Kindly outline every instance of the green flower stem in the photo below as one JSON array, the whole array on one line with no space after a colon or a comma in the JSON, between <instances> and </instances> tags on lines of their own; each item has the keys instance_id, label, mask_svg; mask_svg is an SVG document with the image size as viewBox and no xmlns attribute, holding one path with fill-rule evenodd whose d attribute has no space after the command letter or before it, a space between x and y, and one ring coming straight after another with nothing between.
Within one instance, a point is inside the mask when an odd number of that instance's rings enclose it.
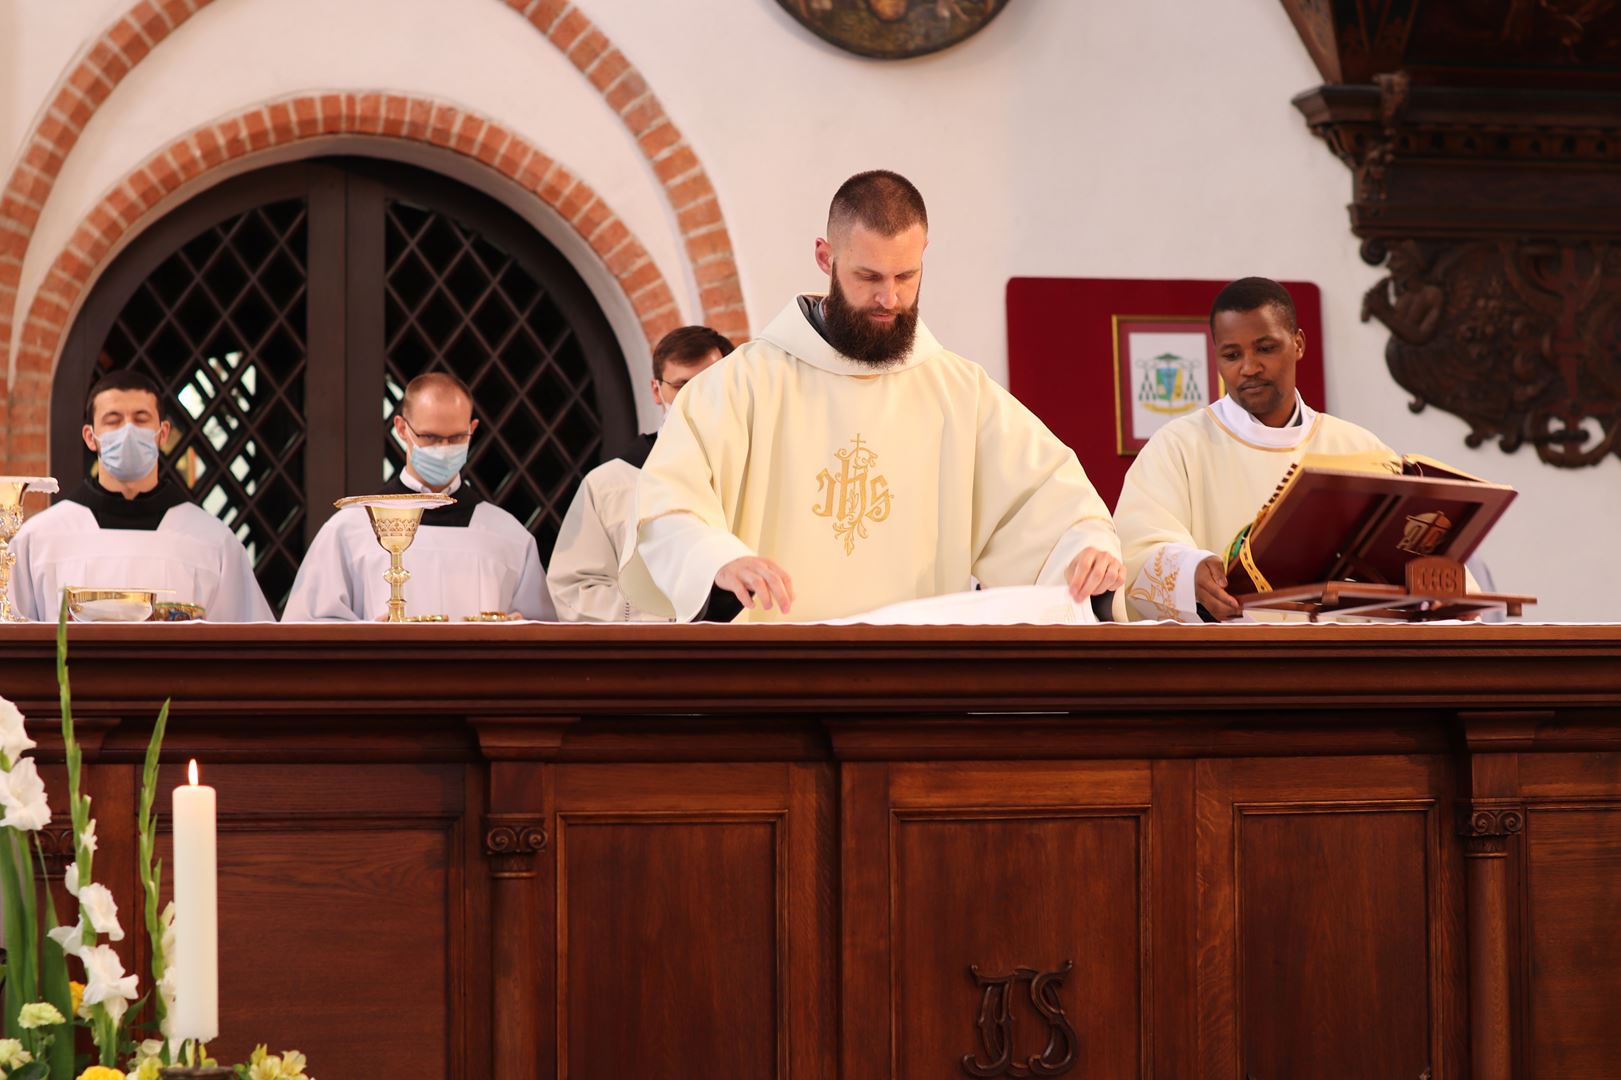
<instances>
[{"instance_id":1,"label":"green flower stem","mask_svg":"<svg viewBox=\"0 0 1621 1080\"><path fill-rule=\"evenodd\" d=\"M31 939L25 938L23 902L12 837L14 829L3 829L5 842L0 851L0 891L4 897L4 923L8 952L5 994L6 1004L3 1027L4 1037L22 1039L25 1034L18 1021L18 1011L22 1005L35 1000L35 989L28 980L28 954L35 951L29 947Z\"/></svg>"},{"instance_id":2,"label":"green flower stem","mask_svg":"<svg viewBox=\"0 0 1621 1080\"><path fill-rule=\"evenodd\" d=\"M160 908L161 860L155 860L156 819L153 809L157 790L159 760L171 703L166 700L157 718L147 751L144 767L138 819L139 837L139 868L144 894L144 919L150 943L151 957L152 998L155 1016L160 1032L167 1015L167 1006L160 985L167 967ZM162 1058L165 1064L169 1063L168 1042L165 1038Z\"/></svg>"}]
</instances>

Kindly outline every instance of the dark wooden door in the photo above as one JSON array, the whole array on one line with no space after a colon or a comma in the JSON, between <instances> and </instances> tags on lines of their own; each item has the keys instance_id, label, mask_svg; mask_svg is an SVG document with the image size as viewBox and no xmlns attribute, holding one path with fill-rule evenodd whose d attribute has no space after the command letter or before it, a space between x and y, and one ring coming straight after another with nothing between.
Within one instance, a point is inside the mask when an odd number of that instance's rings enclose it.
<instances>
[{"instance_id":1,"label":"dark wooden door","mask_svg":"<svg viewBox=\"0 0 1621 1080\"><path fill-rule=\"evenodd\" d=\"M235 531L248 549L267 598L280 609L307 545L340 496L373 491L404 466L404 453L389 433L389 422L411 377L432 370L451 371L470 385L480 426L465 475L476 491L524 521L547 558L579 477L635 435L635 413L623 356L599 306L569 262L521 217L489 195L424 169L372 158L331 158L269 168L227 181L183 204L139 236L98 281L70 334L53 386L51 468L70 487L95 464L80 438L85 392L107 370L136 367L162 386L174 432L164 449L162 469Z\"/></svg>"}]
</instances>

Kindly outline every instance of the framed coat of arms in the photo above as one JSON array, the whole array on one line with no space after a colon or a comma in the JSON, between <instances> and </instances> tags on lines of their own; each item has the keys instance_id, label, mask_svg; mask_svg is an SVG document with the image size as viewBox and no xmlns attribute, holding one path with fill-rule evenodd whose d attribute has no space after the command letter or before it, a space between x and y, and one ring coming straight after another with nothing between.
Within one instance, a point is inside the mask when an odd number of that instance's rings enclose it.
<instances>
[{"instance_id":1,"label":"framed coat of arms","mask_svg":"<svg viewBox=\"0 0 1621 1080\"><path fill-rule=\"evenodd\" d=\"M861 56L879 59L903 59L935 52L959 43L985 27L1007 4L1008 0L777 0L781 7L817 36L838 47Z\"/></svg>"}]
</instances>

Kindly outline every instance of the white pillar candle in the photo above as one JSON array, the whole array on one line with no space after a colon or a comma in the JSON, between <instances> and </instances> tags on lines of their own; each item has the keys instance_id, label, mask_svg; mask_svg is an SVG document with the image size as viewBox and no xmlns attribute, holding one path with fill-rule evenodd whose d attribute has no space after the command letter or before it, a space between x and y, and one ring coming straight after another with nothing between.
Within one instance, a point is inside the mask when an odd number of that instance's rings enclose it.
<instances>
[{"instance_id":1,"label":"white pillar candle","mask_svg":"<svg viewBox=\"0 0 1621 1080\"><path fill-rule=\"evenodd\" d=\"M218 960L215 789L199 784L196 760L189 764L189 784L174 789L172 806L174 850L175 954L170 960L175 970L175 1007L172 1030L176 1039L210 1041L218 1036Z\"/></svg>"}]
</instances>

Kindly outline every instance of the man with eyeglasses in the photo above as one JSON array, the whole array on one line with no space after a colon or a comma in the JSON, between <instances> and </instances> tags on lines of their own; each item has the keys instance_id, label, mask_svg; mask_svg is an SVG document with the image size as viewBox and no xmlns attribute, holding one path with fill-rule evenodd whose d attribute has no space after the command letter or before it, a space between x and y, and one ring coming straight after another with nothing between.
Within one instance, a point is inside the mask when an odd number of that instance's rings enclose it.
<instances>
[{"instance_id":1,"label":"man with eyeglasses","mask_svg":"<svg viewBox=\"0 0 1621 1080\"><path fill-rule=\"evenodd\" d=\"M648 613L627 602L619 586L619 568L626 548L633 542L635 490L641 467L657 438L655 433L642 435L633 452L603 463L585 476L565 516L552 557L548 581L560 620L602 622L672 621L669 616ZM685 326L666 334L653 349L652 401L667 415L684 385L734 349L730 340L706 326Z\"/></svg>"},{"instance_id":2,"label":"man with eyeglasses","mask_svg":"<svg viewBox=\"0 0 1621 1080\"><path fill-rule=\"evenodd\" d=\"M455 504L427 510L403 563L411 575L408 591L411 608L419 614L444 614L453 620L492 611L513 612L532 620L556 619L533 535L509 512L483 500L461 476L478 423L472 416L473 402L467 387L452 375L433 371L411 380L392 423L395 436L408 451L407 466L381 489L381 493L435 492L453 495ZM376 540L363 507L350 507L336 513L318 532L297 575L282 621L348 621L386 618L389 588L382 576L390 561Z\"/></svg>"}]
</instances>

